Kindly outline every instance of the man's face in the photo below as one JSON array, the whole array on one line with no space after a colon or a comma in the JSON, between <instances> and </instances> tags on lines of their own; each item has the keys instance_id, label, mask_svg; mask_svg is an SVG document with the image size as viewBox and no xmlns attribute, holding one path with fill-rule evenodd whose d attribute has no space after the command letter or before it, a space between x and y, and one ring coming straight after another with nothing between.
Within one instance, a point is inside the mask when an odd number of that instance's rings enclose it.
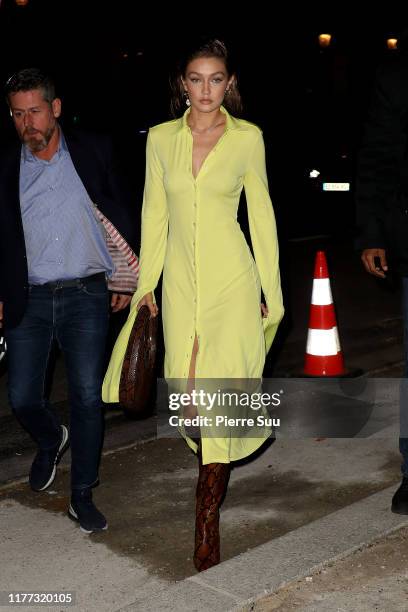
<instances>
[{"instance_id":1,"label":"man's face","mask_svg":"<svg viewBox=\"0 0 408 612\"><path fill-rule=\"evenodd\" d=\"M34 153L42 151L47 147L55 131L57 124L57 119L60 115L61 111L61 102L57 97L50 105L43 97L43 92L39 89L18 92L9 94L9 102L11 115L18 134L22 142Z\"/></svg>"}]
</instances>

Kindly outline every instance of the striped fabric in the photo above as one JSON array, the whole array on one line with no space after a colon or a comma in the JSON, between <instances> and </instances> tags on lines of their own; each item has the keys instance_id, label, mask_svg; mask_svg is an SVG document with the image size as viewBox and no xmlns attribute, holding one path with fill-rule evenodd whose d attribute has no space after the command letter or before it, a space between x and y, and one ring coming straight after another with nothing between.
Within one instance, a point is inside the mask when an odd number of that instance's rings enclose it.
<instances>
[{"instance_id":1,"label":"striped fabric","mask_svg":"<svg viewBox=\"0 0 408 612\"><path fill-rule=\"evenodd\" d=\"M108 289L115 292L121 292L132 293L136 290L139 273L139 259L116 228L103 214L95 205L95 211L104 228L106 233L108 250L115 267L115 271L108 280Z\"/></svg>"}]
</instances>

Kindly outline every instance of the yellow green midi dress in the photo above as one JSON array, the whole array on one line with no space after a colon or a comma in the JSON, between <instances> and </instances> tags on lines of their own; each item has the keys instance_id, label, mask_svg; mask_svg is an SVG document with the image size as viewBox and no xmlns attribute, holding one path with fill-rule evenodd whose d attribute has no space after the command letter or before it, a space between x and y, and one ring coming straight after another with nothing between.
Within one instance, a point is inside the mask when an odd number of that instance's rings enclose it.
<instances>
[{"instance_id":1,"label":"yellow green midi dress","mask_svg":"<svg viewBox=\"0 0 408 612\"><path fill-rule=\"evenodd\" d=\"M275 218L268 190L263 137L259 128L253 124L233 117L221 106L226 116L226 130L205 160L196 178L192 174L193 137L187 122L188 109L183 117L150 128L147 141L145 189L143 202L139 284L132 300L129 317L117 339L103 385L103 401L118 402L120 374L129 336L136 314L136 305L145 294L154 290L163 271L162 300L162 313L165 350L164 374L167 381L174 379L187 379L195 335L199 343L195 372L196 379L261 379L267 352L270 348L283 312ZM203 463L234 461L248 456L264 442L264 438L248 438L231 435L220 438L208 436L202 439ZM241 190L245 188L250 232L255 261L237 220L237 213ZM260 310L261 286L269 309L267 318L262 319ZM196 451L196 444L188 438L189 445ZM270 434L270 429L265 428L265 438Z\"/></svg>"}]
</instances>

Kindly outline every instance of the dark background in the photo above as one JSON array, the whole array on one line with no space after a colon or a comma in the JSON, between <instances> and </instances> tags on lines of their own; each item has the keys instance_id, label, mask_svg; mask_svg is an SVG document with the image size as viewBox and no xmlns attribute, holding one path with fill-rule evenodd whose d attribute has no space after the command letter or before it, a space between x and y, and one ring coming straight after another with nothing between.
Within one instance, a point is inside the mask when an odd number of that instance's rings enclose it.
<instances>
[{"instance_id":1,"label":"dark background","mask_svg":"<svg viewBox=\"0 0 408 612\"><path fill-rule=\"evenodd\" d=\"M352 194L321 194L321 180L352 180L363 121L377 64L388 52L385 42L388 36L399 37L405 28L404 13L395 9L370 9L370 13L357 18L354 8L346 3L331 3L330 10L314 4L304 10L289 5L281 7L279 17L272 6L253 4L244 12L229 6L225 14L212 4L177 6L144 5L129 1L113 2L50 0L29 0L25 6L18 6L14 0L0 0L0 77L3 83L16 70L30 66L39 66L54 75L63 104L63 123L112 133L116 139L135 191L135 200L140 205L144 174L144 147L147 127L169 119L169 97L168 76L184 44L204 33L214 34L224 39L237 59L239 83L245 106L244 117L260 125L265 135L270 186L279 225L281 239L322 233L353 232L354 214ZM0 137L2 142L15 136L6 105L2 103L0 113ZM332 33L331 47L321 50L316 37L322 32ZM315 167L322 173L317 181L310 181L309 173Z\"/></svg>"},{"instance_id":2,"label":"dark background","mask_svg":"<svg viewBox=\"0 0 408 612\"><path fill-rule=\"evenodd\" d=\"M271 194L278 220L281 240L325 233L353 233L354 211L352 193L322 193L322 180L353 181L356 157L376 66L389 51L385 41L388 36L400 37L405 28L404 14L396 9L373 10L358 17L352 4L331 2L330 9L314 4L303 10L290 5L280 7L279 16L272 5L252 4L241 12L229 5L225 12L211 4L166 6L142 4L129 1L103 2L92 0L29 0L25 6L18 6L14 0L0 0L0 22L1 82L22 67L39 66L54 75L63 104L62 124L109 132L115 137L134 190L136 206L140 207L144 176L144 152L146 133L149 126L169 119L169 75L184 45L205 32L223 38L235 56L239 82L245 108L244 117L260 125L265 137ZM0 111L0 137L3 142L15 136L5 103ZM317 37L320 32L332 33L332 44L324 50L319 47ZM318 180L310 180L309 173L314 167L321 172Z\"/></svg>"}]
</instances>

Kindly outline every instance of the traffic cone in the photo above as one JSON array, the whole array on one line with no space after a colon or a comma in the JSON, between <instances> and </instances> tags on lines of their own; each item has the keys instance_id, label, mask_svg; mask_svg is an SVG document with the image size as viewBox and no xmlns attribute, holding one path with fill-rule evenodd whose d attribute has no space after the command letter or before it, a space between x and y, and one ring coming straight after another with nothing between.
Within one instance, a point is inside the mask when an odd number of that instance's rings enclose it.
<instances>
[{"instance_id":1,"label":"traffic cone","mask_svg":"<svg viewBox=\"0 0 408 612\"><path fill-rule=\"evenodd\" d=\"M342 376L346 374L338 333L327 263L325 253L319 250L316 254L312 296L310 309L309 324L304 369L304 374L310 376Z\"/></svg>"}]
</instances>

